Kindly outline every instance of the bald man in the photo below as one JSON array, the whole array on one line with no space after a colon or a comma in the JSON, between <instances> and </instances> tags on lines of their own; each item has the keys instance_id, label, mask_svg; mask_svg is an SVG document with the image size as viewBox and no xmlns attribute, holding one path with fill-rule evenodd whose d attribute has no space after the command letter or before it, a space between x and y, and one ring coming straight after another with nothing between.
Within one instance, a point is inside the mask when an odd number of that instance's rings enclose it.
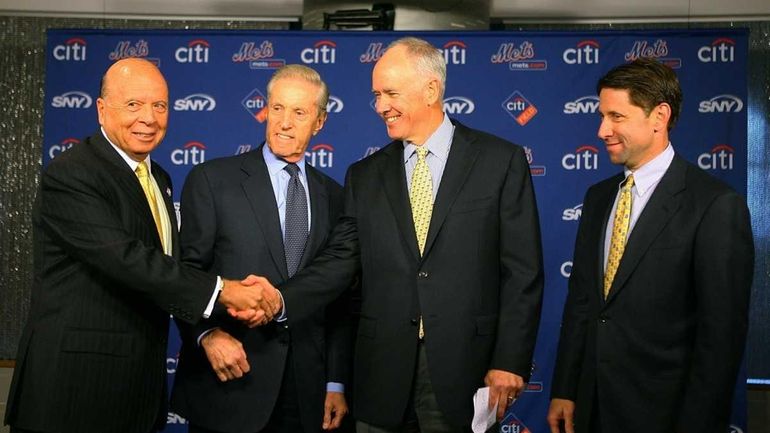
<instances>
[{"instance_id":1,"label":"bald man","mask_svg":"<svg viewBox=\"0 0 770 433\"><path fill-rule=\"evenodd\" d=\"M149 156L164 137L168 121L168 91L166 81L156 66L146 60L131 58L114 63L105 74L97 105L100 130L51 162L43 174L33 214L35 275L29 317L21 339L5 417L13 432L90 433L149 433L163 426L166 419L165 364L169 314L192 324L211 313L217 301L226 307L242 310L255 309L267 300L257 286L250 287L181 265L173 258L179 251L169 175Z\"/></svg>"}]
</instances>

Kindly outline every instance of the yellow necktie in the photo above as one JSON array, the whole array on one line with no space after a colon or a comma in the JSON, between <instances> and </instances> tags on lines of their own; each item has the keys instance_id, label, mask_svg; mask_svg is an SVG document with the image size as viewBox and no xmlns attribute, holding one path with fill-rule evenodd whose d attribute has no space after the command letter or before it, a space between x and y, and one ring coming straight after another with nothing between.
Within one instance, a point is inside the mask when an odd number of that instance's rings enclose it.
<instances>
[{"instance_id":1,"label":"yellow necktie","mask_svg":"<svg viewBox=\"0 0 770 433\"><path fill-rule=\"evenodd\" d=\"M412 174L410 197L410 201L415 229L419 250L421 255L423 254L428 231L432 214L433 200L433 190L431 174L426 159L428 150L420 145L416 150L417 156L417 161ZM421 316L419 322L418 338L422 340L425 336L423 321Z\"/></svg>"},{"instance_id":2,"label":"yellow necktie","mask_svg":"<svg viewBox=\"0 0 770 433\"><path fill-rule=\"evenodd\" d=\"M417 157L417 161L412 174L410 197L413 219L419 250L422 256L424 249L432 213L433 201L433 190L431 174L426 161L428 150L421 146L416 149Z\"/></svg>"},{"instance_id":3,"label":"yellow necktie","mask_svg":"<svg viewBox=\"0 0 770 433\"><path fill-rule=\"evenodd\" d=\"M135 171L146 197L162 244L165 249L165 241L158 207L154 192L154 188L151 181L148 168L146 162L142 161L137 167Z\"/></svg>"},{"instance_id":4,"label":"yellow necktie","mask_svg":"<svg viewBox=\"0 0 770 433\"><path fill-rule=\"evenodd\" d=\"M633 174L630 174L623 183L614 218L613 229L610 246L608 253L607 264L604 279L604 297L607 298L611 286L624 251L630 223L630 218L632 202L632 197L631 190L634 184Z\"/></svg>"}]
</instances>

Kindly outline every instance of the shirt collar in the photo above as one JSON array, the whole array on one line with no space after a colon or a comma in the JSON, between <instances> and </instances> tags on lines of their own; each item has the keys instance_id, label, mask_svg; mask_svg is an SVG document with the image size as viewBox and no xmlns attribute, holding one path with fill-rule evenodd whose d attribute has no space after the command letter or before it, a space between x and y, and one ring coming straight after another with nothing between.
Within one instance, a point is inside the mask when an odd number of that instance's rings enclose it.
<instances>
[{"instance_id":1,"label":"shirt collar","mask_svg":"<svg viewBox=\"0 0 770 433\"><path fill-rule=\"evenodd\" d=\"M140 163L134 160L122 149L116 145L110 140L105 131L103 127L100 128L103 136L107 141L116 151L128 165L132 171L136 170ZM144 160L147 166L148 171L151 175L151 159L148 155Z\"/></svg>"},{"instance_id":2,"label":"shirt collar","mask_svg":"<svg viewBox=\"0 0 770 433\"><path fill-rule=\"evenodd\" d=\"M438 158L445 163L448 157L449 150L454 131L454 126L448 116L444 113L442 122L436 130L431 134L423 145L428 151L431 154ZM418 146L408 141L404 141L404 162L406 163L415 153Z\"/></svg>"},{"instance_id":3,"label":"shirt collar","mask_svg":"<svg viewBox=\"0 0 770 433\"><path fill-rule=\"evenodd\" d=\"M634 183L638 196L644 196L650 188L656 185L663 176L669 167L674 157L675 153L670 141L664 151L632 173L634 176ZM624 171L626 177L633 172L628 169L626 167Z\"/></svg>"},{"instance_id":4,"label":"shirt collar","mask_svg":"<svg viewBox=\"0 0 770 433\"><path fill-rule=\"evenodd\" d=\"M269 173L271 177L276 175L282 171L289 163L277 156L271 151L267 142L266 141L262 148L263 157ZM305 159L301 158L296 164L299 168L300 172L303 176L306 176L305 169L306 171L305 163Z\"/></svg>"}]
</instances>

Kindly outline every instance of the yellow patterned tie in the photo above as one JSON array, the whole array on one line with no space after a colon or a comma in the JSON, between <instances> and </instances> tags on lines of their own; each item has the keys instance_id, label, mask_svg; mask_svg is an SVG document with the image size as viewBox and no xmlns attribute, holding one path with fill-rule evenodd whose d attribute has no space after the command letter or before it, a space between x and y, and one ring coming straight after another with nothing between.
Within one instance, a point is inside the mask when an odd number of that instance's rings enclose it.
<instances>
[{"instance_id":1,"label":"yellow patterned tie","mask_svg":"<svg viewBox=\"0 0 770 433\"><path fill-rule=\"evenodd\" d=\"M431 174L426 159L428 150L422 146L418 146L416 150L417 156L417 161L412 174L410 197L410 201L415 229L419 250L421 255L423 254L426 240L431 218L433 205L433 187ZM425 334L422 317L420 317L419 324L418 338L422 340Z\"/></svg>"},{"instance_id":2,"label":"yellow patterned tie","mask_svg":"<svg viewBox=\"0 0 770 433\"><path fill-rule=\"evenodd\" d=\"M165 249L165 241L158 207L154 192L154 188L151 181L146 161L140 162L135 171L146 197L161 241Z\"/></svg>"},{"instance_id":3,"label":"yellow patterned tie","mask_svg":"<svg viewBox=\"0 0 770 433\"><path fill-rule=\"evenodd\" d=\"M604 279L604 297L607 298L611 286L624 251L630 223L630 218L632 202L632 197L631 190L634 184L633 174L630 174L625 180L621 190L614 218L613 229L610 246L608 253L607 264Z\"/></svg>"}]
</instances>

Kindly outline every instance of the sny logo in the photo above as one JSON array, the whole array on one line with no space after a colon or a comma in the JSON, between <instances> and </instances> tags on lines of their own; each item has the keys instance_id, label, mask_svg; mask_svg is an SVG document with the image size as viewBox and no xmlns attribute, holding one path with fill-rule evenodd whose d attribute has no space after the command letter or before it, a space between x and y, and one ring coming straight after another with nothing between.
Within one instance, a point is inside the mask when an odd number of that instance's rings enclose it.
<instances>
[{"instance_id":1,"label":"sny logo","mask_svg":"<svg viewBox=\"0 0 770 433\"><path fill-rule=\"evenodd\" d=\"M179 47L175 52L175 60L179 63L208 63L209 59L209 51L210 45L206 40L200 39L193 39L185 46Z\"/></svg>"},{"instance_id":2,"label":"sny logo","mask_svg":"<svg viewBox=\"0 0 770 433\"><path fill-rule=\"evenodd\" d=\"M306 160L311 166L318 168L331 168L333 165L333 156L334 148L328 144L317 144L305 152Z\"/></svg>"},{"instance_id":3,"label":"sny logo","mask_svg":"<svg viewBox=\"0 0 770 433\"><path fill-rule=\"evenodd\" d=\"M370 43L367 49L363 54L359 56L360 63L372 63L378 61L383 54L384 50L383 43L378 42L376 43Z\"/></svg>"},{"instance_id":4,"label":"sny logo","mask_svg":"<svg viewBox=\"0 0 770 433\"><path fill-rule=\"evenodd\" d=\"M237 147L237 148L234 155L238 155L246 153L250 151L251 151L252 145L250 144L242 144Z\"/></svg>"},{"instance_id":5,"label":"sny logo","mask_svg":"<svg viewBox=\"0 0 770 433\"><path fill-rule=\"evenodd\" d=\"M365 150L363 155L359 160L363 159L375 153L380 150L380 147L378 146L374 146L372 147L367 147L367 149Z\"/></svg>"},{"instance_id":6,"label":"sny logo","mask_svg":"<svg viewBox=\"0 0 770 433\"><path fill-rule=\"evenodd\" d=\"M700 102L699 107L699 113L715 113L734 112L736 113L741 111L744 105L742 100L736 96L728 94L722 94Z\"/></svg>"},{"instance_id":7,"label":"sny logo","mask_svg":"<svg viewBox=\"0 0 770 433\"><path fill-rule=\"evenodd\" d=\"M316 43L313 48L308 48L301 50L300 57L303 63L308 64L315 64L319 63L326 64L334 64L336 55L336 45L333 41L323 40Z\"/></svg>"},{"instance_id":8,"label":"sny logo","mask_svg":"<svg viewBox=\"0 0 770 433\"><path fill-rule=\"evenodd\" d=\"M174 102L174 111L213 111L216 106L216 102L214 98L209 95L201 93L194 93L196 94L191 94Z\"/></svg>"},{"instance_id":9,"label":"sny logo","mask_svg":"<svg viewBox=\"0 0 770 433\"><path fill-rule=\"evenodd\" d=\"M732 39L726 38L718 38L712 42L710 46L703 46L698 49L698 59L704 63L727 62L734 62L735 43Z\"/></svg>"},{"instance_id":10,"label":"sny logo","mask_svg":"<svg viewBox=\"0 0 770 433\"><path fill-rule=\"evenodd\" d=\"M585 145L577 148L575 152L566 154L562 159L562 166L567 170L594 170L598 169L598 150L595 146Z\"/></svg>"},{"instance_id":11,"label":"sny logo","mask_svg":"<svg viewBox=\"0 0 770 433\"><path fill-rule=\"evenodd\" d=\"M55 144L50 147L48 155L49 155L50 159L54 159L59 154L69 149L74 145L80 143L79 139L73 138L67 138L63 140L58 144Z\"/></svg>"},{"instance_id":12,"label":"sny logo","mask_svg":"<svg viewBox=\"0 0 770 433\"><path fill-rule=\"evenodd\" d=\"M329 98L326 111L329 113L339 113L344 109L344 104L342 100L336 96L330 95Z\"/></svg>"},{"instance_id":13,"label":"sny logo","mask_svg":"<svg viewBox=\"0 0 770 433\"><path fill-rule=\"evenodd\" d=\"M466 62L466 44L461 41L454 40L456 41L450 41L443 45L443 50L444 58L446 63L456 65L460 64L464 65Z\"/></svg>"},{"instance_id":14,"label":"sny logo","mask_svg":"<svg viewBox=\"0 0 770 433\"><path fill-rule=\"evenodd\" d=\"M670 58L666 57L669 53L667 42L661 39L658 39L650 46L647 41L635 41L633 47L624 55L624 59L628 62L644 57L657 59L661 63L670 67L673 69L681 68L682 62L680 58Z\"/></svg>"},{"instance_id":15,"label":"sny logo","mask_svg":"<svg viewBox=\"0 0 770 433\"><path fill-rule=\"evenodd\" d=\"M263 94L259 90L255 88L242 100L242 106L260 123L264 123L267 117L267 101Z\"/></svg>"},{"instance_id":16,"label":"sny logo","mask_svg":"<svg viewBox=\"0 0 770 433\"><path fill-rule=\"evenodd\" d=\"M127 58L136 57L142 58L149 56L149 44L144 40L139 40L136 44L132 46L130 41L122 41L118 42L114 51L109 54L108 59L114 61Z\"/></svg>"},{"instance_id":17,"label":"sny logo","mask_svg":"<svg viewBox=\"0 0 770 433\"><path fill-rule=\"evenodd\" d=\"M579 42L575 48L568 48L563 53L563 61L568 64L572 65L577 64L598 64L599 60L600 46L598 42L593 40L585 40Z\"/></svg>"},{"instance_id":18,"label":"sny logo","mask_svg":"<svg viewBox=\"0 0 770 433\"><path fill-rule=\"evenodd\" d=\"M86 61L86 41L81 38L74 37L69 39L62 45L55 46L52 53L54 58L59 61Z\"/></svg>"},{"instance_id":19,"label":"sny logo","mask_svg":"<svg viewBox=\"0 0 770 433\"><path fill-rule=\"evenodd\" d=\"M505 111L519 124L522 126L526 125L538 112L535 106L530 102L517 90L512 93L508 98L503 101L502 106Z\"/></svg>"},{"instance_id":20,"label":"sny logo","mask_svg":"<svg viewBox=\"0 0 770 433\"><path fill-rule=\"evenodd\" d=\"M562 216L562 221L578 221L582 215L582 209L583 205L582 203L570 208L564 209Z\"/></svg>"},{"instance_id":21,"label":"sny logo","mask_svg":"<svg viewBox=\"0 0 770 433\"><path fill-rule=\"evenodd\" d=\"M55 108L72 108L85 109L91 107L92 103L92 99L91 96L84 92L80 91L69 91L52 98L51 106Z\"/></svg>"},{"instance_id":22,"label":"sny logo","mask_svg":"<svg viewBox=\"0 0 770 433\"><path fill-rule=\"evenodd\" d=\"M724 144L718 144L712 148L710 152L700 154L697 160L699 167L705 170L733 170L734 154L734 149L728 145Z\"/></svg>"},{"instance_id":23,"label":"sny logo","mask_svg":"<svg viewBox=\"0 0 770 433\"><path fill-rule=\"evenodd\" d=\"M444 111L450 114L469 114L473 113L475 109L475 105L473 101L468 98L461 96L454 96L444 99L443 104Z\"/></svg>"},{"instance_id":24,"label":"sny logo","mask_svg":"<svg viewBox=\"0 0 770 433\"><path fill-rule=\"evenodd\" d=\"M186 144L180 149L176 149L171 152L171 160L174 165L196 165L205 162L205 153L206 147L202 142L192 141Z\"/></svg>"},{"instance_id":25,"label":"sny logo","mask_svg":"<svg viewBox=\"0 0 770 433\"><path fill-rule=\"evenodd\" d=\"M592 95L587 95L576 99L576 100L565 103L563 111L566 114L585 114L596 113L599 105L599 97Z\"/></svg>"},{"instance_id":26,"label":"sny logo","mask_svg":"<svg viewBox=\"0 0 770 433\"><path fill-rule=\"evenodd\" d=\"M539 71L543 71L547 69L547 60L533 60L535 55L534 45L528 41L524 41L517 47L512 43L502 43L499 48L497 53L490 58L492 64L508 63L511 71L529 71L534 70Z\"/></svg>"},{"instance_id":27,"label":"sny logo","mask_svg":"<svg viewBox=\"0 0 770 433\"><path fill-rule=\"evenodd\" d=\"M167 424L188 424L187 420L181 416L177 414L172 412L168 412L167 417Z\"/></svg>"}]
</instances>

